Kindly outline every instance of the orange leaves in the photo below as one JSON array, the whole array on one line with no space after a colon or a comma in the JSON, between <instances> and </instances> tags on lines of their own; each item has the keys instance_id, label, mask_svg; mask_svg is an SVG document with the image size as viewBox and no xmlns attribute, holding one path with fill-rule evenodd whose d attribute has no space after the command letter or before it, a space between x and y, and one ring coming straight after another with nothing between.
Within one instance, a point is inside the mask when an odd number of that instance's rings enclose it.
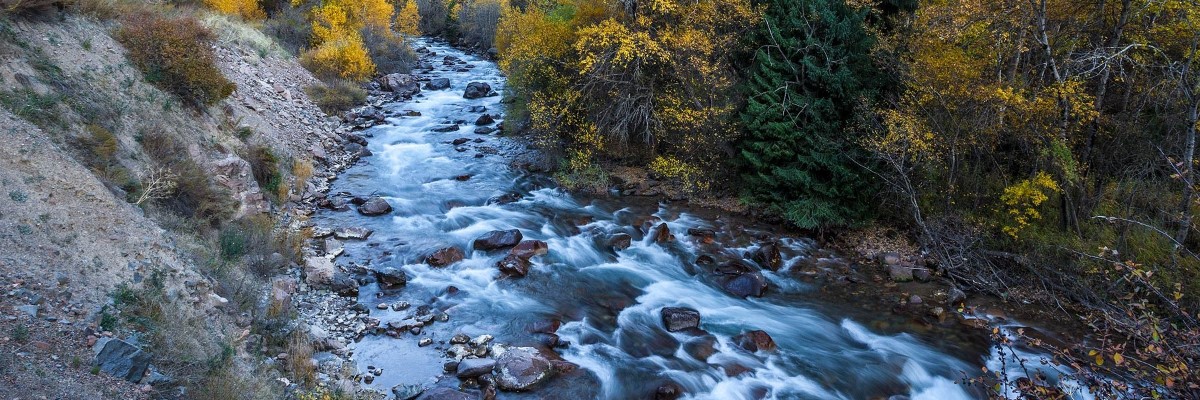
<instances>
[{"instance_id":1,"label":"orange leaves","mask_svg":"<svg viewBox=\"0 0 1200 400\"><path fill-rule=\"evenodd\" d=\"M216 67L210 44L215 36L192 17L165 18L147 13L139 13L126 17L116 35L117 40L128 49L130 59L146 76L147 80L165 90L179 96L186 102L200 106L212 105L230 95L236 86L224 77Z\"/></svg>"}]
</instances>

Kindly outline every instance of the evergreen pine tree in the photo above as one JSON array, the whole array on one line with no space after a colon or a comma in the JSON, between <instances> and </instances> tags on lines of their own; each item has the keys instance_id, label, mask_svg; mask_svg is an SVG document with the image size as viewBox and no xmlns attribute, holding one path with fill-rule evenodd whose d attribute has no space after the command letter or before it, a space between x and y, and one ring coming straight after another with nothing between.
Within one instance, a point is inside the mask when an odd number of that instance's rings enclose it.
<instances>
[{"instance_id":1,"label":"evergreen pine tree","mask_svg":"<svg viewBox=\"0 0 1200 400\"><path fill-rule=\"evenodd\" d=\"M764 22L754 38L759 46L747 85L748 103L741 116L748 133L740 145L740 152L747 171L744 177L747 198L751 204L766 205L768 210L803 228L819 228L852 224L869 213L868 200L873 194L872 177L855 161L866 159L857 144L852 122L857 106L876 97L884 79L872 62L870 54L874 39L864 26L868 11L855 9L841 0L768 0Z\"/></svg>"}]
</instances>

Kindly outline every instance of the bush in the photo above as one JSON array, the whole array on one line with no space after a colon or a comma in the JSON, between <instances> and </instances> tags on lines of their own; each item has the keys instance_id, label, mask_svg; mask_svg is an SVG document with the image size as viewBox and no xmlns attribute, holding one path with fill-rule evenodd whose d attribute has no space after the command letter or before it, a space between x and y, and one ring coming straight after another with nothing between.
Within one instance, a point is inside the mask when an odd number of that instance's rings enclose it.
<instances>
[{"instance_id":1,"label":"bush","mask_svg":"<svg viewBox=\"0 0 1200 400\"><path fill-rule=\"evenodd\" d=\"M366 91L352 82L341 80L336 80L331 83L307 87L305 91L309 96L313 102L317 104L325 113L332 115L338 115L362 103L366 100Z\"/></svg>"},{"instance_id":2,"label":"bush","mask_svg":"<svg viewBox=\"0 0 1200 400\"><path fill-rule=\"evenodd\" d=\"M315 48L304 53L301 58L301 63L315 75L323 79L336 79L365 80L375 73L375 66L370 57L362 37L355 32L334 40L326 41Z\"/></svg>"},{"instance_id":3,"label":"bush","mask_svg":"<svg viewBox=\"0 0 1200 400\"><path fill-rule=\"evenodd\" d=\"M250 163L253 175L263 192L272 195L277 193L282 183L282 175L279 168L279 159L268 147L260 145L256 145L250 147L247 153L243 158Z\"/></svg>"},{"instance_id":4,"label":"bush","mask_svg":"<svg viewBox=\"0 0 1200 400\"><path fill-rule=\"evenodd\" d=\"M169 135L157 132L143 134L140 140L143 150L158 164L170 170L178 179L173 195L156 202L172 213L213 228L231 217L236 206L227 194L210 185L207 172L190 157L186 150Z\"/></svg>"},{"instance_id":5,"label":"bush","mask_svg":"<svg viewBox=\"0 0 1200 400\"><path fill-rule=\"evenodd\" d=\"M239 16L248 20L257 20L265 18L265 13L256 0L204 0L205 5L223 14Z\"/></svg>"},{"instance_id":6,"label":"bush","mask_svg":"<svg viewBox=\"0 0 1200 400\"><path fill-rule=\"evenodd\" d=\"M117 31L116 39L128 49L130 59L143 73L148 81L196 106L212 105L230 95L236 86L224 77L215 65L215 58L210 47L216 36L192 17L164 17L143 12L134 14L124 19L122 27Z\"/></svg>"},{"instance_id":7,"label":"bush","mask_svg":"<svg viewBox=\"0 0 1200 400\"><path fill-rule=\"evenodd\" d=\"M415 54L401 36L391 32L377 29L365 28L360 32L371 60L375 65L377 71L382 74L397 73L408 73L417 58Z\"/></svg>"},{"instance_id":8,"label":"bush","mask_svg":"<svg viewBox=\"0 0 1200 400\"><path fill-rule=\"evenodd\" d=\"M306 19L307 7L292 7L284 3L264 24L263 31L277 40L279 44L292 54L298 56L309 46L312 35L312 24Z\"/></svg>"}]
</instances>

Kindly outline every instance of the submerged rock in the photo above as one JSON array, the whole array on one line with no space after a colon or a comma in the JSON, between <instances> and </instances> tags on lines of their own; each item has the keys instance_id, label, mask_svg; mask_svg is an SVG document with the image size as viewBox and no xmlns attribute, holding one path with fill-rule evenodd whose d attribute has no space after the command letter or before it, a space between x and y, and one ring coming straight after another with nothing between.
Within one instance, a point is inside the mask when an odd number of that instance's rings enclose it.
<instances>
[{"instance_id":1,"label":"submerged rock","mask_svg":"<svg viewBox=\"0 0 1200 400\"><path fill-rule=\"evenodd\" d=\"M670 332L675 332L691 328L698 328L701 318L700 313L696 310L688 308L676 307L664 307L661 311L661 315L664 327Z\"/></svg>"},{"instance_id":2,"label":"submerged rock","mask_svg":"<svg viewBox=\"0 0 1200 400\"><path fill-rule=\"evenodd\" d=\"M654 241L660 243L664 243L669 241L674 240L674 236L671 232L670 229L666 223L659 223L657 227L653 231L653 235Z\"/></svg>"},{"instance_id":3,"label":"submerged rock","mask_svg":"<svg viewBox=\"0 0 1200 400\"><path fill-rule=\"evenodd\" d=\"M474 359L465 359L460 362L459 363L456 370L456 376L461 379L475 378L492 372L497 363L495 360L489 359L482 359L476 358Z\"/></svg>"},{"instance_id":4,"label":"submerged rock","mask_svg":"<svg viewBox=\"0 0 1200 400\"><path fill-rule=\"evenodd\" d=\"M528 259L538 255L543 255L548 253L548 246L546 242L538 240L523 240L510 250L510 254L514 255L521 258Z\"/></svg>"},{"instance_id":5,"label":"submerged rock","mask_svg":"<svg viewBox=\"0 0 1200 400\"><path fill-rule=\"evenodd\" d=\"M733 276L727 280L721 285L726 291L738 297L760 297L764 294L767 287L766 281L762 274L758 272L749 272Z\"/></svg>"},{"instance_id":6,"label":"submerged rock","mask_svg":"<svg viewBox=\"0 0 1200 400\"><path fill-rule=\"evenodd\" d=\"M402 286L407 283L407 276L402 270L392 267L387 267L378 271L377 278L381 286L386 288L391 287Z\"/></svg>"},{"instance_id":7,"label":"submerged rock","mask_svg":"<svg viewBox=\"0 0 1200 400\"><path fill-rule=\"evenodd\" d=\"M632 238L629 234L623 233L618 233L613 235L609 240L609 247L615 251L624 250L630 247L632 242Z\"/></svg>"},{"instance_id":8,"label":"submerged rock","mask_svg":"<svg viewBox=\"0 0 1200 400\"><path fill-rule=\"evenodd\" d=\"M509 254L501 260L497 262L497 268L505 275L515 277L523 277L528 274L529 266L529 260L513 254Z\"/></svg>"},{"instance_id":9,"label":"submerged rock","mask_svg":"<svg viewBox=\"0 0 1200 400\"><path fill-rule=\"evenodd\" d=\"M779 270L782 265L782 256L776 243L767 243L759 247L753 254L752 259L762 267L775 271Z\"/></svg>"},{"instance_id":10,"label":"submerged rock","mask_svg":"<svg viewBox=\"0 0 1200 400\"><path fill-rule=\"evenodd\" d=\"M426 90L442 90L450 88L450 80L447 78L432 78L426 85Z\"/></svg>"},{"instance_id":11,"label":"submerged rock","mask_svg":"<svg viewBox=\"0 0 1200 400\"><path fill-rule=\"evenodd\" d=\"M761 330L753 330L733 337L732 340L740 347L750 352L763 351L773 351L777 348L775 343L768 333Z\"/></svg>"}]
</instances>

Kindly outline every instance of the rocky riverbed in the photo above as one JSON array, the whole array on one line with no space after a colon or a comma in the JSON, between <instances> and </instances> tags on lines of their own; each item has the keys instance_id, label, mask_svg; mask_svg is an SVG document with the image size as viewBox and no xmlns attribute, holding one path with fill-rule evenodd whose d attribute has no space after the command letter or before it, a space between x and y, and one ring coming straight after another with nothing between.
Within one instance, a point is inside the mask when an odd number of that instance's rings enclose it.
<instances>
[{"instance_id":1,"label":"rocky riverbed","mask_svg":"<svg viewBox=\"0 0 1200 400\"><path fill-rule=\"evenodd\" d=\"M295 303L316 347L321 376L331 385L359 388L380 398L679 398L975 398L983 392L956 382L964 376L976 376L980 365L997 365L1006 357L989 350L989 326L1006 322L970 305L963 293L940 282L936 269L915 252L877 250L844 258L812 241L720 211L663 202L631 189L615 190L614 196L574 197L534 171L545 167L536 152L521 142L504 136L503 79L493 64L436 42L420 41L421 65L411 74L391 74L375 82L368 105L346 114L339 148L322 155L330 173L317 176L293 227L312 231L303 266L275 281L273 293ZM1043 374L1053 380L1063 372L1048 366Z\"/></svg>"}]
</instances>

